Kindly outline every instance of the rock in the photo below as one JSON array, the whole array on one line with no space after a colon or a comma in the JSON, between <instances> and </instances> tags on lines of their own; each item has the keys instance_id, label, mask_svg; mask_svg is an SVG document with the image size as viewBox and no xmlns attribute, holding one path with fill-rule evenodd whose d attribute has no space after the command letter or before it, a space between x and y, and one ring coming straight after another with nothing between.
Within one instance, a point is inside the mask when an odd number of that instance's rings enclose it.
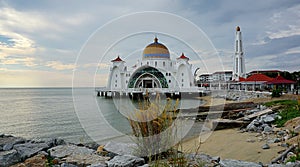
<instances>
[{"instance_id":1,"label":"rock","mask_svg":"<svg viewBox=\"0 0 300 167\"><path fill-rule=\"evenodd\" d=\"M249 131L257 131L257 127L254 125L256 121L257 120L253 120L250 124L247 125L246 130Z\"/></svg>"},{"instance_id":2,"label":"rock","mask_svg":"<svg viewBox=\"0 0 300 167\"><path fill-rule=\"evenodd\" d=\"M133 155L135 149L136 151L137 149L137 145L133 143L121 143L111 142L111 141L107 143L104 147L104 149L110 152L112 152L119 155Z\"/></svg>"},{"instance_id":3,"label":"rock","mask_svg":"<svg viewBox=\"0 0 300 167\"><path fill-rule=\"evenodd\" d=\"M59 166L62 167L78 167L78 166L71 164L67 163L63 163Z\"/></svg>"},{"instance_id":4,"label":"rock","mask_svg":"<svg viewBox=\"0 0 300 167\"><path fill-rule=\"evenodd\" d=\"M270 149L270 146L268 144L264 144L262 147L262 149Z\"/></svg>"},{"instance_id":5,"label":"rock","mask_svg":"<svg viewBox=\"0 0 300 167\"><path fill-rule=\"evenodd\" d=\"M2 146L2 147L7 144L12 143L13 145L16 144L25 143L26 141L25 139L17 137L9 136L4 135L1 139L0 137L0 146Z\"/></svg>"},{"instance_id":6,"label":"rock","mask_svg":"<svg viewBox=\"0 0 300 167\"><path fill-rule=\"evenodd\" d=\"M81 147L73 145L61 145L48 149L49 152L50 150L50 155L57 158L63 158L65 157L73 154L78 155L89 155L94 153L95 151L91 149L85 147Z\"/></svg>"},{"instance_id":7,"label":"rock","mask_svg":"<svg viewBox=\"0 0 300 167\"><path fill-rule=\"evenodd\" d=\"M25 159L30 157L39 152L48 148L50 147L45 143L25 143L23 144L17 144L13 146L15 147L13 147L20 155L22 159Z\"/></svg>"},{"instance_id":8,"label":"rock","mask_svg":"<svg viewBox=\"0 0 300 167\"><path fill-rule=\"evenodd\" d=\"M288 144L287 143L283 143L282 142L281 147L288 147Z\"/></svg>"},{"instance_id":9,"label":"rock","mask_svg":"<svg viewBox=\"0 0 300 167\"><path fill-rule=\"evenodd\" d=\"M11 150L13 148L14 144L12 143L8 143L4 145L2 149L5 151Z\"/></svg>"},{"instance_id":10,"label":"rock","mask_svg":"<svg viewBox=\"0 0 300 167\"><path fill-rule=\"evenodd\" d=\"M39 154L35 156L27 159L22 163L17 164L10 167L19 167L23 166L28 167L26 166L31 167L29 166L35 167L39 167L46 166L47 164L47 157L45 155Z\"/></svg>"},{"instance_id":11,"label":"rock","mask_svg":"<svg viewBox=\"0 0 300 167\"><path fill-rule=\"evenodd\" d=\"M300 131L300 125L299 125L295 127L294 130L295 133L299 133Z\"/></svg>"},{"instance_id":12,"label":"rock","mask_svg":"<svg viewBox=\"0 0 300 167\"><path fill-rule=\"evenodd\" d=\"M109 157L105 157L95 154L72 154L62 159L66 162L80 166L87 166L93 164L98 164L105 165L105 162L109 160L110 159Z\"/></svg>"},{"instance_id":13,"label":"rock","mask_svg":"<svg viewBox=\"0 0 300 167\"><path fill-rule=\"evenodd\" d=\"M137 166L140 167L149 167L149 164L145 164L141 166Z\"/></svg>"},{"instance_id":14,"label":"rock","mask_svg":"<svg viewBox=\"0 0 300 167\"><path fill-rule=\"evenodd\" d=\"M86 167L107 167L106 163L105 165L101 164L93 164Z\"/></svg>"},{"instance_id":15,"label":"rock","mask_svg":"<svg viewBox=\"0 0 300 167\"><path fill-rule=\"evenodd\" d=\"M279 131L278 130L277 135L281 136L285 135L285 131Z\"/></svg>"},{"instance_id":16,"label":"rock","mask_svg":"<svg viewBox=\"0 0 300 167\"><path fill-rule=\"evenodd\" d=\"M274 130L268 125L266 125L263 130L263 132L268 133L270 133Z\"/></svg>"},{"instance_id":17,"label":"rock","mask_svg":"<svg viewBox=\"0 0 300 167\"><path fill-rule=\"evenodd\" d=\"M225 160L220 160L220 163L219 163L221 167L262 167L261 165L257 163L244 161L237 160L227 159L223 159Z\"/></svg>"},{"instance_id":18,"label":"rock","mask_svg":"<svg viewBox=\"0 0 300 167\"><path fill-rule=\"evenodd\" d=\"M3 138L4 136L4 134L2 133L0 133L0 138Z\"/></svg>"},{"instance_id":19,"label":"rock","mask_svg":"<svg viewBox=\"0 0 300 167\"><path fill-rule=\"evenodd\" d=\"M263 118L263 121L266 123L270 123L276 120L271 116L267 115L267 116Z\"/></svg>"},{"instance_id":20,"label":"rock","mask_svg":"<svg viewBox=\"0 0 300 167\"><path fill-rule=\"evenodd\" d=\"M280 138L275 138L274 141L274 143L278 143L282 141L281 140Z\"/></svg>"},{"instance_id":21,"label":"rock","mask_svg":"<svg viewBox=\"0 0 300 167\"><path fill-rule=\"evenodd\" d=\"M50 155L57 158L62 158L65 162L73 164L80 166L87 166L93 164L100 164L105 165L105 161L109 160L111 158L107 157L104 157L96 154L96 151L85 147L82 147L74 145L60 145L49 149L48 151L50 151Z\"/></svg>"},{"instance_id":22,"label":"rock","mask_svg":"<svg viewBox=\"0 0 300 167\"><path fill-rule=\"evenodd\" d=\"M137 156L127 155L123 155L121 156L116 156L112 159L109 161L107 161L108 167L134 167L144 165L145 161L143 158L135 157Z\"/></svg>"},{"instance_id":23,"label":"rock","mask_svg":"<svg viewBox=\"0 0 300 167\"><path fill-rule=\"evenodd\" d=\"M4 167L9 166L21 161L21 157L20 156L16 150L11 150L7 151L4 151L0 152L0 167Z\"/></svg>"}]
</instances>

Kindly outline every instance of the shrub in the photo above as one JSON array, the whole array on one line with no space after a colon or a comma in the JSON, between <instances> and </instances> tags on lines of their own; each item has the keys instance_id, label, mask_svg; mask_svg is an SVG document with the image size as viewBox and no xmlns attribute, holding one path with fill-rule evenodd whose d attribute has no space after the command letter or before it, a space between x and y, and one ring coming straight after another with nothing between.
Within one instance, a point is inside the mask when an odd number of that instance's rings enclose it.
<instances>
[{"instance_id":1,"label":"shrub","mask_svg":"<svg viewBox=\"0 0 300 167\"><path fill-rule=\"evenodd\" d=\"M177 130L171 127L177 127L172 125L176 116L176 109L179 101L178 99L174 105L169 98L164 106L163 106L158 96L152 104L149 100L144 100L139 103L138 107L130 116L129 122L133 132L134 137L133 138L138 147L136 154L145 156L146 154L150 158L155 155L157 155L168 150L172 147L174 139L173 132Z\"/></svg>"},{"instance_id":2,"label":"shrub","mask_svg":"<svg viewBox=\"0 0 300 167\"><path fill-rule=\"evenodd\" d=\"M279 89L275 89L272 91L272 95L270 96L275 97L280 97L282 95L282 91Z\"/></svg>"}]
</instances>

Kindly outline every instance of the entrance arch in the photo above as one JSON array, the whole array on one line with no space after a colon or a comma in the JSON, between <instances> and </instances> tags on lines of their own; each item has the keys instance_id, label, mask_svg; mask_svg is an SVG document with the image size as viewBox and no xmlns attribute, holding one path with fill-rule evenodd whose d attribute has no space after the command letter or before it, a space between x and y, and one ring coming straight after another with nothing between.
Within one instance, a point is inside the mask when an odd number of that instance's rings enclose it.
<instances>
[{"instance_id":1,"label":"entrance arch","mask_svg":"<svg viewBox=\"0 0 300 167\"><path fill-rule=\"evenodd\" d=\"M168 88L168 84L166 79L162 73L158 70L156 68L150 67L145 67L147 68L142 68L137 70L132 76L129 81L128 88Z\"/></svg>"}]
</instances>

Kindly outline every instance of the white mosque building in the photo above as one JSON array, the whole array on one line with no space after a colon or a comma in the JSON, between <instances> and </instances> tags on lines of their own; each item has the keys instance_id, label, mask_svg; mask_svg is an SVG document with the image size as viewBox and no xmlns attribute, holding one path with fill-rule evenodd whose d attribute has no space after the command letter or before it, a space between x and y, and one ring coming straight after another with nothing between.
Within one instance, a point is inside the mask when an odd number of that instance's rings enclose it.
<instances>
[{"instance_id":1,"label":"white mosque building","mask_svg":"<svg viewBox=\"0 0 300 167\"><path fill-rule=\"evenodd\" d=\"M143 93L148 92L154 94L159 93L163 93L172 96L187 94L191 95L196 93L198 96L202 88L195 86L195 80L194 76L192 72L192 66L189 62L189 58L183 54L173 61L170 57L170 53L167 47L161 43L155 38L153 43L151 43L144 48L142 57L137 62L133 67L128 67L125 61L120 58L119 56L115 59L111 61L112 65L110 69L109 80L107 85L106 92L100 92L101 94L110 93L106 96L125 95L131 95L134 93Z\"/></svg>"}]
</instances>

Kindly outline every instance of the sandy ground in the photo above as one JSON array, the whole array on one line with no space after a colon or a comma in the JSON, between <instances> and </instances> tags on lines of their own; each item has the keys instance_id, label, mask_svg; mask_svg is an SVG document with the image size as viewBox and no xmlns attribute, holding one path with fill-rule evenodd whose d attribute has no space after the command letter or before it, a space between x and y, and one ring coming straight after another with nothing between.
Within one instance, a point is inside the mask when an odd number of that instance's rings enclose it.
<instances>
[{"instance_id":1,"label":"sandy ground","mask_svg":"<svg viewBox=\"0 0 300 167\"><path fill-rule=\"evenodd\" d=\"M219 156L223 159L235 159L254 162L261 162L265 164L270 163L270 161L278 156L278 152L286 149L278 145L278 143L269 144L271 148L265 150L261 148L266 142L265 140L261 141L258 140L258 137L254 137L258 134L256 133L250 133L246 132L241 134L237 129L228 129L224 130L215 131L210 135L202 136L202 140L199 150L199 151L213 156ZM199 144L199 137L196 137L185 141L182 145L182 151L189 153L193 153L197 151ZM293 100L297 100L299 97L296 95L284 95L278 98L272 98L270 97L266 98L262 98L248 99L244 101L258 103L263 103L276 100L282 100L286 99ZM221 98L211 98L210 96L207 96L198 98L206 101L205 106L217 105L229 103L235 103L235 101L227 101ZM253 140L256 142L247 142L247 140ZM204 142L203 140L206 139Z\"/></svg>"},{"instance_id":2,"label":"sandy ground","mask_svg":"<svg viewBox=\"0 0 300 167\"><path fill-rule=\"evenodd\" d=\"M265 150L260 147L266 143L266 141L259 141L257 137L254 136L258 133L247 133L249 132L242 133L235 129L227 129L225 130L214 131L205 141L201 143L199 150L200 153L204 153L208 154L212 156L219 156L223 159L234 159L255 162L261 162L265 164L270 163L270 161L278 156L279 151L285 150L286 149L278 145L278 143L269 144L271 148ZM182 143L182 150L188 153L192 153L196 152L199 145L199 137L197 137L186 141ZM247 142L247 140L254 140L254 142ZM206 136L203 136L201 140L205 140L203 138L206 138Z\"/></svg>"}]
</instances>

